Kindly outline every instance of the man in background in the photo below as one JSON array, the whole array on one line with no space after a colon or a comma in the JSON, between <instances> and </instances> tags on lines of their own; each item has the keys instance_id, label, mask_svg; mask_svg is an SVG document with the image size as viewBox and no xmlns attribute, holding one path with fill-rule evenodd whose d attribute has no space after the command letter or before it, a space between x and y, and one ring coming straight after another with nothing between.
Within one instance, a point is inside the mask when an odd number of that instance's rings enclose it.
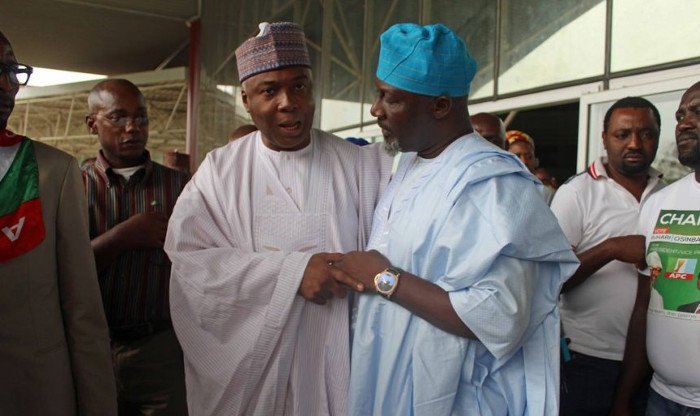
<instances>
[{"instance_id":1,"label":"man in background","mask_svg":"<svg viewBox=\"0 0 700 416\"><path fill-rule=\"evenodd\" d=\"M231 142L249 134L258 130L258 128L253 124L242 124L232 131L229 136L229 142Z\"/></svg>"},{"instance_id":2,"label":"man in background","mask_svg":"<svg viewBox=\"0 0 700 416\"><path fill-rule=\"evenodd\" d=\"M542 182L545 187L550 187L555 191L559 187L557 178L552 175L549 170L541 166L536 168L534 172L535 176Z\"/></svg>"},{"instance_id":3,"label":"man in background","mask_svg":"<svg viewBox=\"0 0 700 416\"><path fill-rule=\"evenodd\" d=\"M171 263L163 249L168 220L177 198L188 179L187 173L168 168L152 161L146 148L149 122L145 98L135 84L123 79L109 79L96 84L88 96L89 114L85 117L89 133L97 135L101 148L95 161L81 167L87 195L91 238L105 310L110 331L112 358L117 385L120 415L186 415L184 374L182 353L172 327L168 298Z\"/></svg>"},{"instance_id":4,"label":"man in background","mask_svg":"<svg viewBox=\"0 0 700 416\"><path fill-rule=\"evenodd\" d=\"M505 149L506 140L506 135L505 126L502 120L498 117L489 113L479 113L469 117L474 130L481 136L501 149Z\"/></svg>"},{"instance_id":5,"label":"man in background","mask_svg":"<svg viewBox=\"0 0 700 416\"><path fill-rule=\"evenodd\" d=\"M636 266L644 263L644 238L637 234L640 206L655 192L663 187L660 173L651 167L657 151L660 128L660 114L653 104L641 97L628 97L617 101L606 112L603 125L602 139L607 155L594 161L586 171L574 177L559 188L550 206L581 263L579 269L563 286L561 298L561 311L564 335L570 339L571 360L563 364L561 415L596 415L607 416L610 412L619 377L627 336L627 330L635 299L637 280ZM636 394L633 414L644 415L647 385Z\"/></svg>"}]
</instances>

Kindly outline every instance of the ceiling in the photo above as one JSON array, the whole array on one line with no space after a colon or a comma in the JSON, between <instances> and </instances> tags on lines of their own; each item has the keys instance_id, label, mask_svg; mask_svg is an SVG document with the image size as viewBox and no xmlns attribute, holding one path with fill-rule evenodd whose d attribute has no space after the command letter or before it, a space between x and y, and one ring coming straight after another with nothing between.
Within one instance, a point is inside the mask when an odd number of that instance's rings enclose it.
<instances>
[{"instance_id":1,"label":"ceiling","mask_svg":"<svg viewBox=\"0 0 700 416\"><path fill-rule=\"evenodd\" d=\"M114 75L154 70L164 67L186 66L189 34L187 23L190 19L199 15L200 0L2 0L0 7L0 29L11 42L18 61L27 65L57 69L109 75Z\"/></svg>"}]
</instances>

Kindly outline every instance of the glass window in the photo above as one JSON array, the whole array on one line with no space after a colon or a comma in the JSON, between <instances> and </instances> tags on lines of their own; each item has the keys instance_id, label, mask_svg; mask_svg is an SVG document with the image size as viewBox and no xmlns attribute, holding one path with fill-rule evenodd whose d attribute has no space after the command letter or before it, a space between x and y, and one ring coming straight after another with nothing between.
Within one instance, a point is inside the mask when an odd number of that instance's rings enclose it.
<instances>
[{"instance_id":1,"label":"glass window","mask_svg":"<svg viewBox=\"0 0 700 416\"><path fill-rule=\"evenodd\" d=\"M612 18L611 71L615 72L692 58L700 57L700 30L698 30L698 20L700 16L700 2L696 0L646 0L641 8L639 0L614 0L613 5Z\"/></svg>"},{"instance_id":2,"label":"glass window","mask_svg":"<svg viewBox=\"0 0 700 416\"><path fill-rule=\"evenodd\" d=\"M379 58L379 36L394 23L405 22L419 22L419 2L366 0L363 7L357 7L357 0L342 0L328 3L334 5L333 15L332 54L329 73L324 75L324 81L329 85L324 90L321 113L321 129L331 130L347 126L369 124L368 128L377 128L369 111L375 96L374 76Z\"/></svg>"},{"instance_id":3,"label":"glass window","mask_svg":"<svg viewBox=\"0 0 700 416\"><path fill-rule=\"evenodd\" d=\"M496 8L498 2L490 0L472 0L468 4L446 0L434 0L429 3L431 5L430 14L425 24L436 23L442 23L448 26L460 35L466 43L470 52L477 62L477 72L471 86L470 99L489 97L494 95L493 86L493 75L495 36Z\"/></svg>"},{"instance_id":4,"label":"glass window","mask_svg":"<svg viewBox=\"0 0 700 416\"><path fill-rule=\"evenodd\" d=\"M322 81L325 85L323 86L321 106L321 130L331 130L344 126L360 124L362 119L362 92L365 79L363 71L364 59L364 8L358 6L357 1L341 0L324 4L332 5L332 24L326 26L332 28L329 33L323 33L323 42L330 42L330 55L327 60L328 74L320 74L316 78L317 82Z\"/></svg>"},{"instance_id":5,"label":"glass window","mask_svg":"<svg viewBox=\"0 0 700 416\"><path fill-rule=\"evenodd\" d=\"M498 93L505 94L553 84L576 80L603 74L604 69L606 1L598 0L557 0L539 1L515 0L502 3L500 66Z\"/></svg>"}]
</instances>

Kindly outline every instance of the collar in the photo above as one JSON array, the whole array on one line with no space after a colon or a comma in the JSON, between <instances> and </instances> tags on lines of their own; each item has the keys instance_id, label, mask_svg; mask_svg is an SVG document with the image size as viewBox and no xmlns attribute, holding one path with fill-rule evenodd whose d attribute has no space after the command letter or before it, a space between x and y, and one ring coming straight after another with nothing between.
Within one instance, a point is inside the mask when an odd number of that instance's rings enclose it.
<instances>
[{"instance_id":1,"label":"collar","mask_svg":"<svg viewBox=\"0 0 700 416\"><path fill-rule=\"evenodd\" d=\"M18 135L7 129L2 129L4 130L0 130L0 147L7 147L12 146L20 142L24 139L24 136Z\"/></svg>"},{"instance_id":2,"label":"collar","mask_svg":"<svg viewBox=\"0 0 700 416\"><path fill-rule=\"evenodd\" d=\"M110 165L108 161L104 155L102 150L99 151L94 164L96 171L107 180L108 186L112 186L120 181L122 177L113 171L114 168ZM141 182L146 180L150 177L153 167L153 163L151 159L150 154L146 149L145 152L144 168L136 172L127 183ZM144 170L143 174L139 173Z\"/></svg>"},{"instance_id":3,"label":"collar","mask_svg":"<svg viewBox=\"0 0 700 416\"><path fill-rule=\"evenodd\" d=\"M601 156L595 160L588 166L587 172L592 178L596 180L600 178L609 178L605 165L607 162L607 156ZM648 171L647 176L650 179L661 179L663 176L663 174L651 166Z\"/></svg>"}]
</instances>

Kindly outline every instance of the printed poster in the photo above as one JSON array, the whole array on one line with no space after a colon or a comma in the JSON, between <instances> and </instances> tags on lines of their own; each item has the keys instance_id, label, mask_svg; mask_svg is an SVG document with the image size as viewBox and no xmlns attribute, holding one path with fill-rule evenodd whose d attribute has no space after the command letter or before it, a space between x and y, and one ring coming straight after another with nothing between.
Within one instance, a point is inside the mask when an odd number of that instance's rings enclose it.
<instances>
[{"instance_id":1,"label":"printed poster","mask_svg":"<svg viewBox=\"0 0 700 416\"><path fill-rule=\"evenodd\" d=\"M700 294L698 262L700 258L700 211L668 210L661 210L651 237L647 253L647 259L652 281L652 290L649 308L651 312L682 319L700 320Z\"/></svg>"}]
</instances>

